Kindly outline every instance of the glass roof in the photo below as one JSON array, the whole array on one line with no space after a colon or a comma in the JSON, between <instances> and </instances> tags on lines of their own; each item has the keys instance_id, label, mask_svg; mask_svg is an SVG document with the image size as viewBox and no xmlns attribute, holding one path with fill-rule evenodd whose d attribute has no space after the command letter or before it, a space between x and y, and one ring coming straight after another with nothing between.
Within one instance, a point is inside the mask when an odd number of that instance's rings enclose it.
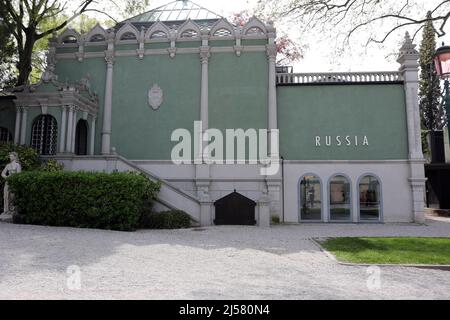
<instances>
[{"instance_id":1,"label":"glass roof","mask_svg":"<svg viewBox=\"0 0 450 320\"><path fill-rule=\"evenodd\" d=\"M217 20L222 17L188 0L177 0L137 16L130 18L124 22L139 23L152 23L158 21L166 22L169 21L185 21L189 19L194 20Z\"/></svg>"}]
</instances>

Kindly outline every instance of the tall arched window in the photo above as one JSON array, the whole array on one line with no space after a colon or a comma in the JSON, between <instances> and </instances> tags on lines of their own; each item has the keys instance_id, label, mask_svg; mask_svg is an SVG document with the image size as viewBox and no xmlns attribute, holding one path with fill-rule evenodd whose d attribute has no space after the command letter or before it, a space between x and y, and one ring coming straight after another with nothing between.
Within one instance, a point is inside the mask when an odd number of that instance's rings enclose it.
<instances>
[{"instance_id":1,"label":"tall arched window","mask_svg":"<svg viewBox=\"0 0 450 320\"><path fill-rule=\"evenodd\" d=\"M8 142L12 141L12 136L10 132L7 128L1 127L0 128L0 143L3 142Z\"/></svg>"},{"instance_id":2,"label":"tall arched window","mask_svg":"<svg viewBox=\"0 0 450 320\"><path fill-rule=\"evenodd\" d=\"M366 175L360 179L359 186L359 217L360 221L380 221L381 217L381 186L378 178L371 175Z\"/></svg>"},{"instance_id":3,"label":"tall arched window","mask_svg":"<svg viewBox=\"0 0 450 320\"><path fill-rule=\"evenodd\" d=\"M329 203L330 221L351 221L351 185L349 181L345 176L341 175L336 175L330 180L329 185Z\"/></svg>"},{"instance_id":4,"label":"tall arched window","mask_svg":"<svg viewBox=\"0 0 450 320\"><path fill-rule=\"evenodd\" d=\"M88 132L88 128L87 121L83 119L79 120L76 127L75 146L75 153L78 155L87 155L87 148Z\"/></svg>"},{"instance_id":5,"label":"tall arched window","mask_svg":"<svg viewBox=\"0 0 450 320\"><path fill-rule=\"evenodd\" d=\"M57 121L53 116L49 115L41 115L34 120L32 128L31 145L40 155L52 155L56 154L57 148Z\"/></svg>"},{"instance_id":6,"label":"tall arched window","mask_svg":"<svg viewBox=\"0 0 450 320\"><path fill-rule=\"evenodd\" d=\"M300 181L300 186L299 190L300 194L300 220L319 221L322 219L322 203L321 184L320 180L316 175L309 174L302 177Z\"/></svg>"}]
</instances>

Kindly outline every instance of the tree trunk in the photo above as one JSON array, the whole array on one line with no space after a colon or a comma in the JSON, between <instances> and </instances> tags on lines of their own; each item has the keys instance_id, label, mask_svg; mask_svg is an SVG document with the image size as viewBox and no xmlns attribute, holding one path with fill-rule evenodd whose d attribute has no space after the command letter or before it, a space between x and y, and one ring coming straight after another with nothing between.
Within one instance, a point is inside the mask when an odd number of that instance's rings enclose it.
<instances>
[{"instance_id":1,"label":"tree trunk","mask_svg":"<svg viewBox=\"0 0 450 320\"><path fill-rule=\"evenodd\" d=\"M17 67L19 71L19 74L17 82L17 86L27 85L29 78L32 71L32 57L34 45L36 41L34 35L27 34L24 48L19 55L19 60L17 64Z\"/></svg>"}]
</instances>

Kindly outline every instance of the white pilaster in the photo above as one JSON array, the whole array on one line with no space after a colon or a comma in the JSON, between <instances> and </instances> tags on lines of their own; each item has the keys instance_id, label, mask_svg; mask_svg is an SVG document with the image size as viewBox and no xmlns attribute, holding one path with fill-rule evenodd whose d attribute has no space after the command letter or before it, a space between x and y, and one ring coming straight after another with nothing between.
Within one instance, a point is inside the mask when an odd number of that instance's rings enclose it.
<instances>
[{"instance_id":1,"label":"white pilaster","mask_svg":"<svg viewBox=\"0 0 450 320\"><path fill-rule=\"evenodd\" d=\"M25 145L26 141L26 137L27 121L27 117L28 109L25 107L23 107L22 110L22 115L21 126L20 143L21 145Z\"/></svg>"},{"instance_id":2,"label":"white pilaster","mask_svg":"<svg viewBox=\"0 0 450 320\"><path fill-rule=\"evenodd\" d=\"M95 142L96 124L96 116L92 116L91 125L90 142L90 148L89 155L94 155L95 149Z\"/></svg>"},{"instance_id":3,"label":"white pilaster","mask_svg":"<svg viewBox=\"0 0 450 320\"><path fill-rule=\"evenodd\" d=\"M202 75L201 82L201 99L200 114L200 118L202 122L202 131L201 133L202 137L205 132L209 127L209 68L210 48L207 44L207 39L206 41L206 46L202 46L200 50L201 66L202 70L201 75ZM207 142L201 140L203 146L202 150L206 146ZM199 159L203 159L203 155L201 149L200 152ZM205 40L203 40L203 44L205 44Z\"/></svg>"},{"instance_id":4,"label":"white pilaster","mask_svg":"<svg viewBox=\"0 0 450 320\"><path fill-rule=\"evenodd\" d=\"M74 153L75 153L75 145L76 135L77 117L77 110L75 107L73 117L72 132L72 136L70 148L72 150L69 152Z\"/></svg>"},{"instance_id":5,"label":"white pilaster","mask_svg":"<svg viewBox=\"0 0 450 320\"><path fill-rule=\"evenodd\" d=\"M277 107L276 84L276 64L277 48L275 44L267 44L268 70L268 77L269 81L268 88L268 127L269 133L275 133L275 131L272 131L278 129L277 118ZM278 157L278 150L273 150L271 144L269 144L269 156Z\"/></svg>"},{"instance_id":6,"label":"white pilaster","mask_svg":"<svg viewBox=\"0 0 450 320\"><path fill-rule=\"evenodd\" d=\"M105 95L104 104L103 117L102 140L102 154L111 154L111 138L112 104L113 82L114 51L114 37L109 34L108 39L108 49L105 53L105 58L107 66L106 77Z\"/></svg>"},{"instance_id":7,"label":"white pilaster","mask_svg":"<svg viewBox=\"0 0 450 320\"><path fill-rule=\"evenodd\" d=\"M409 33L407 31L404 42L400 50L398 61L401 65L399 70L402 74L404 82L405 97L407 121L410 168L410 178L409 180L411 188L413 217L416 222L421 223L425 221L424 205L425 189L425 184L426 180L424 170L424 162L422 150L420 131L421 129L420 124L419 107L418 98L419 80L418 76L419 66L418 62L419 54L411 40Z\"/></svg>"},{"instance_id":8,"label":"white pilaster","mask_svg":"<svg viewBox=\"0 0 450 320\"><path fill-rule=\"evenodd\" d=\"M258 226L267 228L270 227L271 223L270 204L270 199L267 193L263 193L261 197L258 202Z\"/></svg>"},{"instance_id":9,"label":"white pilaster","mask_svg":"<svg viewBox=\"0 0 450 320\"><path fill-rule=\"evenodd\" d=\"M66 141L66 145L65 150L70 153L71 151L71 147L73 131L74 108L75 110L74 106L69 106L68 113L68 121Z\"/></svg>"},{"instance_id":10,"label":"white pilaster","mask_svg":"<svg viewBox=\"0 0 450 320\"><path fill-rule=\"evenodd\" d=\"M21 112L22 108L18 107L16 107L16 111L15 128L14 139L14 143L17 144L20 142L20 135L21 117Z\"/></svg>"},{"instance_id":11,"label":"white pilaster","mask_svg":"<svg viewBox=\"0 0 450 320\"><path fill-rule=\"evenodd\" d=\"M67 111L68 107L63 105L62 110L61 129L60 141L59 150L60 153L64 153L65 149L65 145L67 122Z\"/></svg>"}]
</instances>

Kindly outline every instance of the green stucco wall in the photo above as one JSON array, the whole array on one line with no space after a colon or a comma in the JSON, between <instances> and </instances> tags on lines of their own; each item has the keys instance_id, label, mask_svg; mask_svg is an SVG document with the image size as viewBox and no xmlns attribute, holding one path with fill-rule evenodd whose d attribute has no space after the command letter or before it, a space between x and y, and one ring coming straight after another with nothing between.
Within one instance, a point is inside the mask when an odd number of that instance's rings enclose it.
<instances>
[{"instance_id":1,"label":"green stucco wall","mask_svg":"<svg viewBox=\"0 0 450 320\"><path fill-rule=\"evenodd\" d=\"M226 129L266 129L268 122L268 95L267 91L268 85L268 64L265 52L245 52L239 57L234 53L216 53L211 56L209 67L209 127L220 129L225 139L226 133ZM247 141L246 156L247 160L249 157L249 148Z\"/></svg>"},{"instance_id":2,"label":"green stucco wall","mask_svg":"<svg viewBox=\"0 0 450 320\"><path fill-rule=\"evenodd\" d=\"M408 155L407 140L407 129L403 86L399 84L383 84L381 85L328 85L306 86L280 86L277 91L278 105L278 117L280 132L280 153L287 160L366 160L407 159ZM344 143L346 136L350 136L353 142L355 134L358 138L358 146L346 146L346 142L341 146L337 146L335 136L341 136ZM333 146L325 146L325 136L333 136ZM321 136L321 147L316 147L315 136ZM362 146L362 140L366 135L370 146Z\"/></svg>"},{"instance_id":3,"label":"green stucco wall","mask_svg":"<svg viewBox=\"0 0 450 320\"><path fill-rule=\"evenodd\" d=\"M237 57L234 53L216 53L211 56L209 68L209 126L220 130L241 128L244 129L252 128L259 129L267 128L267 116L268 96L267 92L268 84L268 67L267 58L264 52L257 52L253 53L243 53L241 57Z\"/></svg>"},{"instance_id":4,"label":"green stucco wall","mask_svg":"<svg viewBox=\"0 0 450 320\"><path fill-rule=\"evenodd\" d=\"M193 132L194 121L200 119L200 94L201 72L200 58L198 54L178 54L173 59L166 55L146 56L141 60L136 57L117 57L114 67L114 76L112 122L112 137L111 146L116 148L118 153L130 159L166 160L170 159L172 148L175 144L170 141L172 132L179 128L185 128ZM151 108L148 103L148 91L154 84L158 84L164 92L163 105L156 111Z\"/></svg>"}]
</instances>

